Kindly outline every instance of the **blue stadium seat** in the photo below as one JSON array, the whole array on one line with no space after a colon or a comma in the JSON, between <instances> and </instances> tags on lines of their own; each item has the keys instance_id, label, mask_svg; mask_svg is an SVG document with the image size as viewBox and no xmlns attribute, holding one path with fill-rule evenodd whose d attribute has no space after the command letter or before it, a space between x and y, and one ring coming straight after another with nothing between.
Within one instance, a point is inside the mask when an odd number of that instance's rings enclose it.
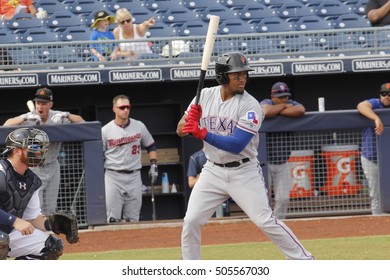
<instances>
[{"instance_id":1,"label":"blue stadium seat","mask_svg":"<svg viewBox=\"0 0 390 280\"><path fill-rule=\"evenodd\" d=\"M67 28L61 32L60 33L60 41L86 41L90 40L91 29L87 27L81 26L73 26Z\"/></svg>"},{"instance_id":2,"label":"blue stadium seat","mask_svg":"<svg viewBox=\"0 0 390 280\"><path fill-rule=\"evenodd\" d=\"M352 5L352 11L357 14L362 16L366 17L366 11L365 9L368 2L368 0L359 0L356 4Z\"/></svg>"},{"instance_id":3,"label":"blue stadium seat","mask_svg":"<svg viewBox=\"0 0 390 280\"><path fill-rule=\"evenodd\" d=\"M216 15L220 17L220 23L229 18L237 18L236 13L225 6L221 5L213 5L208 7L203 11L201 12L200 19L206 22L209 22L211 14L212 15Z\"/></svg>"},{"instance_id":4,"label":"blue stadium seat","mask_svg":"<svg viewBox=\"0 0 390 280\"><path fill-rule=\"evenodd\" d=\"M15 48L11 50L11 56L15 64L39 64L43 61L38 57L38 53L37 50L31 48L23 47L21 48Z\"/></svg>"},{"instance_id":5,"label":"blue stadium seat","mask_svg":"<svg viewBox=\"0 0 390 280\"><path fill-rule=\"evenodd\" d=\"M366 28L371 26L370 22L357 14L352 13L350 14L345 14L341 15L337 18L334 21L334 28L336 29L355 28Z\"/></svg>"},{"instance_id":6,"label":"blue stadium seat","mask_svg":"<svg viewBox=\"0 0 390 280\"><path fill-rule=\"evenodd\" d=\"M360 0L339 0L346 5L350 5L349 6L357 4L359 1Z\"/></svg>"},{"instance_id":7,"label":"blue stadium seat","mask_svg":"<svg viewBox=\"0 0 390 280\"><path fill-rule=\"evenodd\" d=\"M23 33L21 34L20 39L21 43L29 43L48 42L54 42L58 41L58 34L54 32L51 32L49 29L41 27L42 28L31 28L27 30Z\"/></svg>"},{"instance_id":8,"label":"blue stadium seat","mask_svg":"<svg viewBox=\"0 0 390 280\"><path fill-rule=\"evenodd\" d=\"M197 13L184 7L179 5L180 6L173 7L161 14L161 20L165 23L171 26L178 27L180 26L187 21L196 20L198 19L197 14Z\"/></svg>"},{"instance_id":9,"label":"blue stadium seat","mask_svg":"<svg viewBox=\"0 0 390 280\"><path fill-rule=\"evenodd\" d=\"M306 58L326 57L330 57L332 55L323 51L325 50L321 47L317 45L313 44L308 44L303 46L302 46L296 51L300 53L296 57L301 59Z\"/></svg>"},{"instance_id":10,"label":"blue stadium seat","mask_svg":"<svg viewBox=\"0 0 390 280\"><path fill-rule=\"evenodd\" d=\"M295 2L295 0L259 0L259 2L273 9L276 9L280 7L284 4L288 2Z\"/></svg>"},{"instance_id":11,"label":"blue stadium seat","mask_svg":"<svg viewBox=\"0 0 390 280\"><path fill-rule=\"evenodd\" d=\"M125 8L131 11L134 9L143 7L143 3L139 0L112 0L107 2L107 7L110 11L114 13L120 8Z\"/></svg>"},{"instance_id":12,"label":"blue stadium seat","mask_svg":"<svg viewBox=\"0 0 390 280\"><path fill-rule=\"evenodd\" d=\"M214 45L213 54L214 56L218 56L224 53L234 51L238 51L243 52L247 46L247 44L245 44L241 41L239 40L219 39L217 40L216 40Z\"/></svg>"},{"instance_id":13,"label":"blue stadium seat","mask_svg":"<svg viewBox=\"0 0 390 280\"><path fill-rule=\"evenodd\" d=\"M77 0L72 4L67 7L69 11L77 15L81 14L87 16L96 11L102 10L106 10L106 4L102 2L93 0Z\"/></svg>"},{"instance_id":14,"label":"blue stadium seat","mask_svg":"<svg viewBox=\"0 0 390 280\"><path fill-rule=\"evenodd\" d=\"M322 0L297 0L297 1L302 3L303 4L304 4L309 7L315 7L322 3L324 1Z\"/></svg>"},{"instance_id":15,"label":"blue stadium seat","mask_svg":"<svg viewBox=\"0 0 390 280\"><path fill-rule=\"evenodd\" d=\"M351 13L351 8L344 4L338 0L323 0L315 9L315 14L327 20L330 20L335 19L341 15Z\"/></svg>"},{"instance_id":16,"label":"blue stadium seat","mask_svg":"<svg viewBox=\"0 0 390 280\"><path fill-rule=\"evenodd\" d=\"M146 36L153 39L159 37L169 37L176 36L177 34L177 32L175 28L168 25L162 22L156 22L155 25L151 26L146 33Z\"/></svg>"},{"instance_id":17,"label":"blue stadium seat","mask_svg":"<svg viewBox=\"0 0 390 280\"><path fill-rule=\"evenodd\" d=\"M184 0L182 3L183 6L187 8L196 12L200 12L205 10L206 8L210 6L216 5L218 4L218 0Z\"/></svg>"},{"instance_id":18,"label":"blue stadium seat","mask_svg":"<svg viewBox=\"0 0 390 280\"><path fill-rule=\"evenodd\" d=\"M277 15L281 18L287 21L296 21L303 16L307 16L315 14L314 13L314 8L309 7L299 2L287 2L281 6L277 9Z\"/></svg>"},{"instance_id":19,"label":"blue stadium seat","mask_svg":"<svg viewBox=\"0 0 390 280\"><path fill-rule=\"evenodd\" d=\"M189 51L191 52L183 52L179 54L177 58L179 59L178 64L200 64L202 60L202 52L193 52Z\"/></svg>"},{"instance_id":20,"label":"blue stadium seat","mask_svg":"<svg viewBox=\"0 0 390 280\"><path fill-rule=\"evenodd\" d=\"M284 32L293 31L295 26L291 24L278 17L274 17L272 18L265 18L260 21L256 26L256 32L262 33L267 32Z\"/></svg>"},{"instance_id":21,"label":"blue stadium seat","mask_svg":"<svg viewBox=\"0 0 390 280\"><path fill-rule=\"evenodd\" d=\"M250 4L258 3L258 1L256 0L220 0L219 3L227 7L232 10L241 10L245 5Z\"/></svg>"},{"instance_id":22,"label":"blue stadium seat","mask_svg":"<svg viewBox=\"0 0 390 280\"><path fill-rule=\"evenodd\" d=\"M306 16L302 17L297 21L295 23L295 28L297 31L314 30L323 30L332 29L333 27L331 22L329 22L322 18L318 16L314 15L310 16Z\"/></svg>"},{"instance_id":23,"label":"blue stadium seat","mask_svg":"<svg viewBox=\"0 0 390 280\"><path fill-rule=\"evenodd\" d=\"M241 19L246 21L251 24L253 23L257 23L263 19L266 18L271 17L275 17L276 14L275 11L260 3L251 4L253 3L245 5L241 10L238 11L238 17Z\"/></svg>"},{"instance_id":24,"label":"blue stadium seat","mask_svg":"<svg viewBox=\"0 0 390 280\"><path fill-rule=\"evenodd\" d=\"M206 22L199 20L191 20L193 21L188 21L184 23L177 29L177 35L180 36L205 36L207 33L208 28L208 24Z\"/></svg>"},{"instance_id":25,"label":"blue stadium seat","mask_svg":"<svg viewBox=\"0 0 390 280\"><path fill-rule=\"evenodd\" d=\"M156 14L145 8L135 8L130 11L133 17L133 23L139 24L151 18L156 16Z\"/></svg>"},{"instance_id":26,"label":"blue stadium seat","mask_svg":"<svg viewBox=\"0 0 390 280\"><path fill-rule=\"evenodd\" d=\"M39 0L35 2L34 5L37 8L35 9L41 8L45 10L47 12L48 16L52 15L54 12L63 10L67 9L67 4L64 4L60 2L57 0Z\"/></svg>"},{"instance_id":27,"label":"blue stadium seat","mask_svg":"<svg viewBox=\"0 0 390 280\"><path fill-rule=\"evenodd\" d=\"M234 19L226 19L221 23L219 25L218 29L218 33L219 35L240 34L251 33L255 31L254 27L250 24L242 20L237 18L232 18Z\"/></svg>"},{"instance_id":28,"label":"blue stadium seat","mask_svg":"<svg viewBox=\"0 0 390 280\"><path fill-rule=\"evenodd\" d=\"M180 1L178 0L145 0L144 3L145 8L146 8L155 13L160 14L158 13L163 13L165 12L172 7L176 7L181 5Z\"/></svg>"},{"instance_id":29,"label":"blue stadium seat","mask_svg":"<svg viewBox=\"0 0 390 280\"><path fill-rule=\"evenodd\" d=\"M11 31L3 29L1 30L0 31L0 40L1 44L15 44L20 43L20 34L15 34Z\"/></svg>"},{"instance_id":30,"label":"blue stadium seat","mask_svg":"<svg viewBox=\"0 0 390 280\"><path fill-rule=\"evenodd\" d=\"M12 19L6 21L6 29L11 30L15 33L23 33L27 30L31 28L44 27L44 24L42 20L38 19L29 13L19 13L15 15L14 15Z\"/></svg>"},{"instance_id":31,"label":"blue stadium seat","mask_svg":"<svg viewBox=\"0 0 390 280\"><path fill-rule=\"evenodd\" d=\"M83 26L84 24L84 19L74 14L69 11L63 10L65 11L58 11L54 13L53 13L51 17L46 19L45 23L46 27L60 32L71 26Z\"/></svg>"}]
</instances>

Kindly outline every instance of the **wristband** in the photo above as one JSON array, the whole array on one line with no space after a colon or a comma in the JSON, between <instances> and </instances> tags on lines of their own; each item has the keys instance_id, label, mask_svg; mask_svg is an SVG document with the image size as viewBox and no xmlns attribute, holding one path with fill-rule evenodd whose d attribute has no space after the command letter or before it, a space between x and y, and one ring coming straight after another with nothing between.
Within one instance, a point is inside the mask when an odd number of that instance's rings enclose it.
<instances>
[{"instance_id":1,"label":"wristband","mask_svg":"<svg viewBox=\"0 0 390 280\"><path fill-rule=\"evenodd\" d=\"M150 159L150 164L157 164L157 160L155 159Z\"/></svg>"}]
</instances>

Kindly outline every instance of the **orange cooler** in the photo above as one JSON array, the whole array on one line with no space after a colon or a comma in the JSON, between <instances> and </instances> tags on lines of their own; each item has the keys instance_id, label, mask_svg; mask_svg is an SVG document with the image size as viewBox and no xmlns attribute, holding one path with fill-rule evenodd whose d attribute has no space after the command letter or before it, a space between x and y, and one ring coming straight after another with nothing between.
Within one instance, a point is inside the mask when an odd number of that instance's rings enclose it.
<instances>
[{"instance_id":1,"label":"orange cooler","mask_svg":"<svg viewBox=\"0 0 390 280\"><path fill-rule=\"evenodd\" d=\"M290 169L290 174L292 181L292 187L290 191L290 198L296 198L313 196L314 192L313 175L313 169L314 151L310 150L297 150L291 152L288 162Z\"/></svg>"},{"instance_id":2,"label":"orange cooler","mask_svg":"<svg viewBox=\"0 0 390 280\"><path fill-rule=\"evenodd\" d=\"M325 184L323 188L327 195L335 196L346 195L353 195L358 193L363 186L358 184L356 177L356 160L360 153L358 145L337 145L333 146L324 146L322 149L324 158L326 163L326 168L327 172Z\"/></svg>"}]
</instances>

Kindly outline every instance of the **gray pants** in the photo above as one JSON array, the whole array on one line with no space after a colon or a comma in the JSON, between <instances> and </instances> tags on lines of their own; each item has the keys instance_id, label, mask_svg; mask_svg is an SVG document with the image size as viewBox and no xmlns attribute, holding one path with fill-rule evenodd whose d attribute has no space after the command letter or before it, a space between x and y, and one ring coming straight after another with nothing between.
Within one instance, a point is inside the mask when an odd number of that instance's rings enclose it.
<instances>
[{"instance_id":1,"label":"gray pants","mask_svg":"<svg viewBox=\"0 0 390 280\"><path fill-rule=\"evenodd\" d=\"M371 201L371 206L372 214L374 215L378 215L383 213L381 208L380 195L379 171L378 164L371 161L362 156L361 157L361 162L364 173L368 184L370 197Z\"/></svg>"},{"instance_id":2,"label":"gray pants","mask_svg":"<svg viewBox=\"0 0 390 280\"><path fill-rule=\"evenodd\" d=\"M292 185L292 180L290 174L290 169L288 163L281 164L268 164L268 176L269 186L274 189L275 202L274 211L274 215L279 219L285 219L288 210L289 204L290 192Z\"/></svg>"}]
</instances>

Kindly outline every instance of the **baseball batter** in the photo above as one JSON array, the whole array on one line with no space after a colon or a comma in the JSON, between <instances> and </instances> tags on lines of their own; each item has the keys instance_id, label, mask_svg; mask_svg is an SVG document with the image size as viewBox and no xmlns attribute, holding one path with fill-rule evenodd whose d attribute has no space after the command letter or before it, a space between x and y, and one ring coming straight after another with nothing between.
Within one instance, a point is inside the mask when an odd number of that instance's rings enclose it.
<instances>
[{"instance_id":1,"label":"baseball batter","mask_svg":"<svg viewBox=\"0 0 390 280\"><path fill-rule=\"evenodd\" d=\"M259 142L258 132L264 117L263 112L258 101L244 90L249 77L248 72L252 70L249 65L246 57L241 53L233 52L220 56L215 64L216 80L220 85L202 90L198 105L194 104L194 99L178 124L177 132L179 136L191 135L204 141L204 150L207 160L202 172L192 191L184 220L181 239L182 245L182 259L201 259L201 234L202 226L206 224L218 206L230 196L254 223L258 227L264 232L285 255L287 259L303 259L310 260L315 259L302 245L292 231L281 221L275 217L269 204L268 197L260 164L257 158L257 150Z\"/></svg>"},{"instance_id":2,"label":"baseball batter","mask_svg":"<svg viewBox=\"0 0 390 280\"><path fill-rule=\"evenodd\" d=\"M149 172L150 179L154 182L158 175L156 146L152 136L146 127L142 122L129 117L131 105L128 97L124 95L118 95L113 100L113 110L115 114L115 119L102 127L102 134L104 155L106 202L107 222L119 222L123 219L133 222L139 220L140 211L142 204L142 183L140 171L142 167L141 156L141 151L142 147L146 148L149 155L151 166Z\"/></svg>"},{"instance_id":3,"label":"baseball batter","mask_svg":"<svg viewBox=\"0 0 390 280\"><path fill-rule=\"evenodd\" d=\"M68 112L64 112L51 109L53 105L53 94L51 90L47 88L41 88L36 91L34 100L35 102L35 112L29 112L13 118L8 119L3 126L23 125L27 126L32 125L51 125L71 123L77 123L84 122L82 117ZM45 162L40 168L31 168L39 177L42 181L42 185L39 191L39 196L41 203L42 214L48 215L56 210L60 184L60 166L57 159L62 143L60 142L51 142L48 147L48 151Z\"/></svg>"}]
</instances>

